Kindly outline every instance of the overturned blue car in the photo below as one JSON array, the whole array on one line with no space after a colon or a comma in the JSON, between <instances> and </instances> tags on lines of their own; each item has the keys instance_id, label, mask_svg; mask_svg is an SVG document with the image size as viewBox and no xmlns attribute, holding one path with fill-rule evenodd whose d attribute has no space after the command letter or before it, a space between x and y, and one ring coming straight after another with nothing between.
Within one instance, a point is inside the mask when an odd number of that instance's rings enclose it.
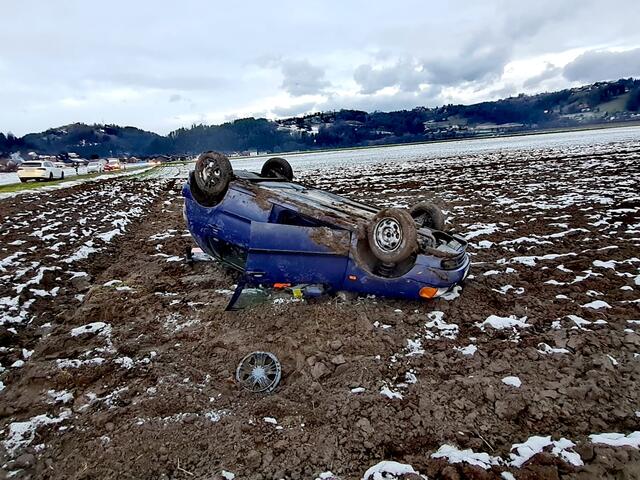
<instances>
[{"instance_id":1,"label":"overturned blue car","mask_svg":"<svg viewBox=\"0 0 640 480\"><path fill-rule=\"evenodd\" d=\"M444 218L440 209L432 203L420 202L410 209L389 208L381 209L294 182L291 165L283 158L270 158L259 173L233 169L227 157L214 151L201 154L183 189L185 218L192 236L203 251L243 274L236 293L246 286L285 284L306 284L321 285L328 292L342 290L374 295L412 299L426 299L440 296L465 279L468 274L470 263L464 239L444 232Z\"/></svg>"}]
</instances>

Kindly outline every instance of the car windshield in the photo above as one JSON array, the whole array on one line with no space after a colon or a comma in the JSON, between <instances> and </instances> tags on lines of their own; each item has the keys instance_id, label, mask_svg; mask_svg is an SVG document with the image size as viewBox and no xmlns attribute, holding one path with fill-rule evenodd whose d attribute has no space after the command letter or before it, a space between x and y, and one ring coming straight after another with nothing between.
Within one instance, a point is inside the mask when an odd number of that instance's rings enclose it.
<instances>
[{"instance_id":1,"label":"car windshield","mask_svg":"<svg viewBox=\"0 0 640 480\"><path fill-rule=\"evenodd\" d=\"M109 160L109 164L118 164L119 162L119 160Z\"/></svg>"},{"instance_id":2,"label":"car windshield","mask_svg":"<svg viewBox=\"0 0 640 480\"><path fill-rule=\"evenodd\" d=\"M24 167L40 167L42 166L42 162L25 162L21 164Z\"/></svg>"}]
</instances>

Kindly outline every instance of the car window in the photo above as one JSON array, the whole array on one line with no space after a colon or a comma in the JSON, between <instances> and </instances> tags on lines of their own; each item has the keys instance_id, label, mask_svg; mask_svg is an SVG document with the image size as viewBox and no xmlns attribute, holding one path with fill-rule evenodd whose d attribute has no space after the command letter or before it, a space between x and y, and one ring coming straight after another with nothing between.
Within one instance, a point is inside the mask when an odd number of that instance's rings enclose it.
<instances>
[{"instance_id":1,"label":"car window","mask_svg":"<svg viewBox=\"0 0 640 480\"><path fill-rule=\"evenodd\" d=\"M48 167L52 167L52 166L51 162L44 162L44 166Z\"/></svg>"}]
</instances>

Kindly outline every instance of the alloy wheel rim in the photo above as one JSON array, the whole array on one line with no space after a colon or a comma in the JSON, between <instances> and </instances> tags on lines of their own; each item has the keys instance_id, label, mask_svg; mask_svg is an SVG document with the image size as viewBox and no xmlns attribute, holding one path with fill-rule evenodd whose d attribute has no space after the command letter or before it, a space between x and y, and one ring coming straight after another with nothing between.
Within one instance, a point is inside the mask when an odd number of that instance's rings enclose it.
<instances>
[{"instance_id":1,"label":"alloy wheel rim","mask_svg":"<svg viewBox=\"0 0 640 480\"><path fill-rule=\"evenodd\" d=\"M275 389L281 378L281 365L277 358L271 352L253 352L244 357L239 364L236 373L236 380L240 383L242 387L254 393L265 392L269 392Z\"/></svg>"}]
</instances>

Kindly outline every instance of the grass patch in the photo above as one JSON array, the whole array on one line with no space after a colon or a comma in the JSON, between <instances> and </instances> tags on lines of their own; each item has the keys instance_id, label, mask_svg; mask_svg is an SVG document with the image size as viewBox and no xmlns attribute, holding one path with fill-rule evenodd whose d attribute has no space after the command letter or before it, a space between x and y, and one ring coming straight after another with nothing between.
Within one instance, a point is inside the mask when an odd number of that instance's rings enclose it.
<instances>
[{"instance_id":1,"label":"grass patch","mask_svg":"<svg viewBox=\"0 0 640 480\"><path fill-rule=\"evenodd\" d=\"M610 102L603 103L598 106L600 112L607 112L611 114L619 112L622 112L626 110L626 104L632 92L628 92L608 101Z\"/></svg>"}]
</instances>

